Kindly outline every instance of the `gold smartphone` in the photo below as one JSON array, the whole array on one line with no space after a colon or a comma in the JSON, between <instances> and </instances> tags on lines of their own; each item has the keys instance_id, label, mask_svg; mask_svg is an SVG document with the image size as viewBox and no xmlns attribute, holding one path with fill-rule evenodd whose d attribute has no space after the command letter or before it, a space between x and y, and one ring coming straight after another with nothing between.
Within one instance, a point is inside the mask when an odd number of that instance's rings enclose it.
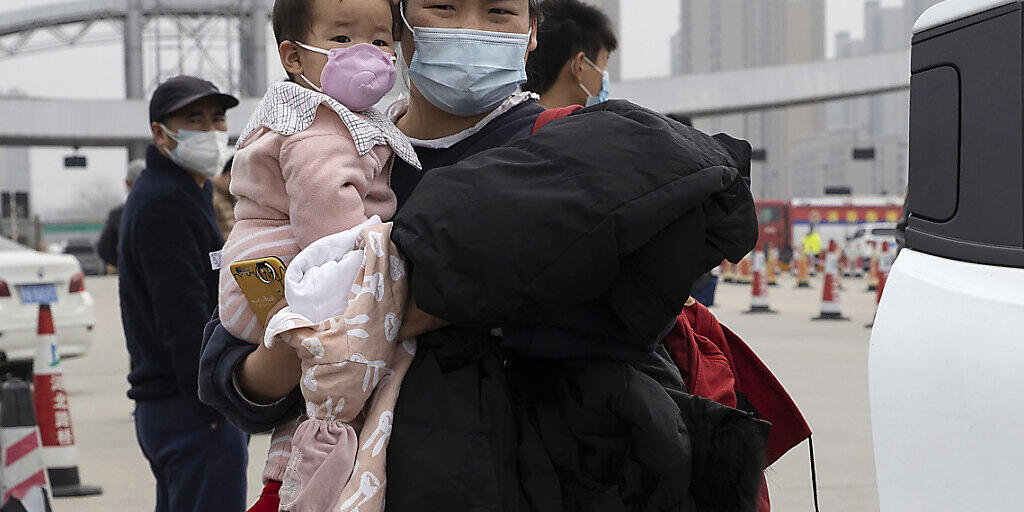
<instances>
[{"instance_id":1,"label":"gold smartphone","mask_svg":"<svg viewBox=\"0 0 1024 512\"><path fill-rule=\"evenodd\" d=\"M264 326L266 325L270 314L284 298L284 280L286 267L282 260L274 256L236 262L230 265L230 272L255 313Z\"/></svg>"}]
</instances>

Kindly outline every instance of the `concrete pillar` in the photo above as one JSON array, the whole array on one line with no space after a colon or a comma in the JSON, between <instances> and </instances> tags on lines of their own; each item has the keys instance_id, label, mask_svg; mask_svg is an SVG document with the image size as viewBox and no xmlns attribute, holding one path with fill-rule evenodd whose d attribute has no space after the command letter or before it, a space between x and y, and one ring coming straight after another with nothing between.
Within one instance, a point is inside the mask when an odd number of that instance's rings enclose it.
<instances>
[{"instance_id":1,"label":"concrete pillar","mask_svg":"<svg viewBox=\"0 0 1024 512\"><path fill-rule=\"evenodd\" d=\"M142 11L141 0L129 0L127 15L124 21L124 37L125 93L128 99L141 99L144 94L144 80L142 37L143 28L142 21Z\"/></svg>"},{"instance_id":2,"label":"concrete pillar","mask_svg":"<svg viewBox=\"0 0 1024 512\"><path fill-rule=\"evenodd\" d=\"M145 99L145 85L143 55L143 39L142 0L129 0L127 15L124 21L123 41L124 51L125 81L125 96L129 99ZM128 160L139 158L144 158L147 144L142 142L129 142L126 147L128 151ZM148 123L148 119L141 119L139 123Z\"/></svg>"},{"instance_id":3,"label":"concrete pillar","mask_svg":"<svg viewBox=\"0 0 1024 512\"><path fill-rule=\"evenodd\" d=\"M243 96L250 97L262 97L266 90L267 84L267 58L266 53L268 12L266 0L249 0L247 12L240 16L241 63L240 76L241 80L240 89Z\"/></svg>"}]
</instances>

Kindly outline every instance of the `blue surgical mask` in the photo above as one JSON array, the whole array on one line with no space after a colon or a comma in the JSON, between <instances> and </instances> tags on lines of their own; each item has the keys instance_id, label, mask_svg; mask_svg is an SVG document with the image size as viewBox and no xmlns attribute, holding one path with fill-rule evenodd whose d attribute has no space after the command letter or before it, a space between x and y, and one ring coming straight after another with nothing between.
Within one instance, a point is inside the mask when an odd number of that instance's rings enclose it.
<instances>
[{"instance_id":1,"label":"blue surgical mask","mask_svg":"<svg viewBox=\"0 0 1024 512\"><path fill-rule=\"evenodd\" d=\"M592 95L590 91L580 82L579 84L588 96L586 103L586 108L606 101L609 99L610 84L610 76L608 70L602 70L595 65L590 59L584 56L584 60L592 67L596 70L602 73L602 87L597 96Z\"/></svg>"},{"instance_id":2,"label":"blue surgical mask","mask_svg":"<svg viewBox=\"0 0 1024 512\"><path fill-rule=\"evenodd\" d=\"M456 116L467 117L478 115L494 109L513 94L526 79L525 58L531 35L476 30L417 27L410 26L401 7L401 15L406 26L412 32L416 48L409 69L411 81L429 102L440 109Z\"/></svg>"}]
</instances>

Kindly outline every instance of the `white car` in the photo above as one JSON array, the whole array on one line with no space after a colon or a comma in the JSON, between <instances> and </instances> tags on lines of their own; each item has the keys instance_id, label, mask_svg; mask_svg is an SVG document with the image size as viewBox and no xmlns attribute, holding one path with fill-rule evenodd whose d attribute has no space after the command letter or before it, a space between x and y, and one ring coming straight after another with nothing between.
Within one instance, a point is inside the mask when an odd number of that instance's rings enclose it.
<instances>
[{"instance_id":1,"label":"white car","mask_svg":"<svg viewBox=\"0 0 1024 512\"><path fill-rule=\"evenodd\" d=\"M905 245L890 272L871 335L869 355L870 408L880 512L999 511L1022 510L1020 486L1024 479L1024 412L1020 395L1024 384L1024 58L1024 10L1020 0L947 0L928 9L915 24L912 42L908 212Z\"/></svg>"},{"instance_id":2,"label":"white car","mask_svg":"<svg viewBox=\"0 0 1024 512\"><path fill-rule=\"evenodd\" d=\"M35 251L0 236L0 350L9 362L23 367L34 358L40 302L50 303L60 354L66 357L84 355L91 348L95 318L93 298L85 289L84 276L77 260L71 255L49 254Z\"/></svg>"},{"instance_id":3,"label":"white car","mask_svg":"<svg viewBox=\"0 0 1024 512\"><path fill-rule=\"evenodd\" d=\"M880 252L884 242L888 242L891 246L896 244L896 223L869 223L861 226L854 233L848 237L847 244L852 250L847 252L853 256L858 255L863 259L865 266L865 270L868 261L874 253L873 244Z\"/></svg>"}]
</instances>

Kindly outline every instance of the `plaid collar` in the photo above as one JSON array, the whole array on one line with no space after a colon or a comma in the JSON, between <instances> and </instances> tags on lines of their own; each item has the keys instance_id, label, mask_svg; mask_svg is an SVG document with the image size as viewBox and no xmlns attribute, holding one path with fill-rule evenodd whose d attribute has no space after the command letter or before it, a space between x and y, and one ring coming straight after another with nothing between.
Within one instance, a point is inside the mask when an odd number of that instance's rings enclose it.
<instances>
[{"instance_id":1,"label":"plaid collar","mask_svg":"<svg viewBox=\"0 0 1024 512\"><path fill-rule=\"evenodd\" d=\"M238 140L235 147L240 149L248 137L263 127L285 136L301 132L309 127L314 121L317 108L322 104L332 109L341 119L352 135L358 154L362 156L369 152L375 145L389 145L397 156L417 169L421 169L421 165L408 138L398 130L396 126L377 110L372 108L356 114L334 99L324 94L308 89L288 80L280 80L273 83L257 107Z\"/></svg>"},{"instance_id":2,"label":"plaid collar","mask_svg":"<svg viewBox=\"0 0 1024 512\"><path fill-rule=\"evenodd\" d=\"M526 101L539 99L539 95L531 92L520 90L514 93L490 113L472 127L454 134L436 139L425 140L410 138L410 143L415 147L438 149L447 149L477 133L495 119L520 104ZM389 106L385 115L394 122L408 111L409 103L408 93L405 93Z\"/></svg>"}]
</instances>

